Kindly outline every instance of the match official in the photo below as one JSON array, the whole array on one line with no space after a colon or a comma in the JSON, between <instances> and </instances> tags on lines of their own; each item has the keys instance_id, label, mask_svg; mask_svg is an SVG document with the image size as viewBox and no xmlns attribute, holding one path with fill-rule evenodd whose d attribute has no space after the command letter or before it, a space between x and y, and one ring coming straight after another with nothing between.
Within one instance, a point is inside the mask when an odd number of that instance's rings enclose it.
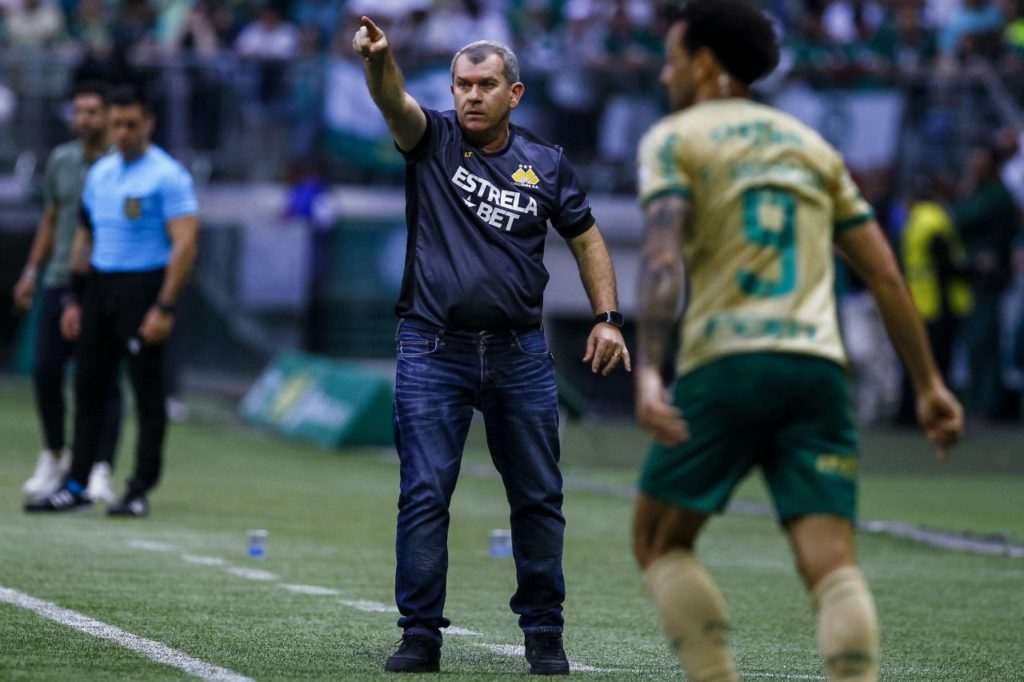
<instances>
[{"instance_id":1,"label":"match official","mask_svg":"<svg viewBox=\"0 0 1024 682\"><path fill-rule=\"evenodd\" d=\"M103 419L102 402L111 383L117 380L119 364L125 359L136 402L139 422L135 470L123 498L106 511L113 516L145 517L149 508L147 494L159 481L167 417L164 403L163 368L164 344L175 323L175 303L196 258L198 231L198 205L190 174L164 151L150 142L155 118L142 97L127 88L110 95L110 132L116 152L98 161L87 175L82 197L82 224L77 232L71 258L72 290L60 320L65 337L79 340L76 379L76 414L72 466L63 487L47 498L25 505L26 512L66 512L91 506L84 484L96 455Z\"/></svg>"}]
</instances>

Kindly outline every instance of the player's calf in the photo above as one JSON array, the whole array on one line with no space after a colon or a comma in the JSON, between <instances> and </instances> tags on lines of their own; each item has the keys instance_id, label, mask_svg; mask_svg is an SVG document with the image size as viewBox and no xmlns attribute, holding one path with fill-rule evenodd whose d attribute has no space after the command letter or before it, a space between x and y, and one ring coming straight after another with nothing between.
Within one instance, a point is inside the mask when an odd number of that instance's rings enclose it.
<instances>
[{"instance_id":1,"label":"player's calf","mask_svg":"<svg viewBox=\"0 0 1024 682\"><path fill-rule=\"evenodd\" d=\"M697 558L690 552L676 548L651 561L645 572L646 581L655 603L664 632L690 679L696 682L733 682L738 679L729 648L729 619L723 598Z\"/></svg>"},{"instance_id":2,"label":"player's calf","mask_svg":"<svg viewBox=\"0 0 1024 682\"><path fill-rule=\"evenodd\" d=\"M872 597L860 569L855 566L845 566L829 573L814 586L813 595L818 617L818 645L830 680L846 682L875 682L878 678L879 641L876 613Z\"/></svg>"}]
</instances>

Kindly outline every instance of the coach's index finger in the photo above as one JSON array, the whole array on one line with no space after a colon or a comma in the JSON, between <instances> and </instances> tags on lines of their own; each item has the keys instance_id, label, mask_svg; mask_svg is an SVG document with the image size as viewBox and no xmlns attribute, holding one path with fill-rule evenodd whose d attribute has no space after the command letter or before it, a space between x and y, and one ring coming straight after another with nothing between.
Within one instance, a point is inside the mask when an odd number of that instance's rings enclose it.
<instances>
[{"instance_id":1,"label":"coach's index finger","mask_svg":"<svg viewBox=\"0 0 1024 682\"><path fill-rule=\"evenodd\" d=\"M384 36L383 32L368 16L361 16L360 22L367 30L368 36L371 42L375 42Z\"/></svg>"}]
</instances>

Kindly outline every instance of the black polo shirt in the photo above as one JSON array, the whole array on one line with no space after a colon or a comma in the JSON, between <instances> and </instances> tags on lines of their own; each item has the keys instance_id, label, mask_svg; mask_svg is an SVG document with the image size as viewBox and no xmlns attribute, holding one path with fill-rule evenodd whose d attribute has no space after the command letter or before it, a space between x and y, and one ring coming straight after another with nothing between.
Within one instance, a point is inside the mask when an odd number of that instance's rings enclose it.
<instances>
[{"instance_id":1,"label":"black polo shirt","mask_svg":"<svg viewBox=\"0 0 1024 682\"><path fill-rule=\"evenodd\" d=\"M544 289L549 277L542 259L549 222L565 240L576 237L595 225L588 200L561 148L544 142L525 129L512 125L507 148L488 154L466 142L454 111L440 112L424 109L428 129L416 148L404 154L406 158L406 216L408 235L405 271L396 315L445 328L472 331L517 329L540 323Z\"/></svg>"}]
</instances>

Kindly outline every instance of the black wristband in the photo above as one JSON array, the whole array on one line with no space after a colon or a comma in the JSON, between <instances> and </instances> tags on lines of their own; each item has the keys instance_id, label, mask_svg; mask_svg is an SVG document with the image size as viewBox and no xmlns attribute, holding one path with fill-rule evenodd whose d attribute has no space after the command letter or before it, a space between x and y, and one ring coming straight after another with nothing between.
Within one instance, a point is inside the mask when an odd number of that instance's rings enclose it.
<instances>
[{"instance_id":1,"label":"black wristband","mask_svg":"<svg viewBox=\"0 0 1024 682\"><path fill-rule=\"evenodd\" d=\"M88 277L86 274L76 273L72 273L70 280L70 292L80 301L83 297L87 287L88 281Z\"/></svg>"},{"instance_id":2,"label":"black wristband","mask_svg":"<svg viewBox=\"0 0 1024 682\"><path fill-rule=\"evenodd\" d=\"M175 305L173 304L158 300L155 304L156 308L166 315L175 315Z\"/></svg>"}]
</instances>

